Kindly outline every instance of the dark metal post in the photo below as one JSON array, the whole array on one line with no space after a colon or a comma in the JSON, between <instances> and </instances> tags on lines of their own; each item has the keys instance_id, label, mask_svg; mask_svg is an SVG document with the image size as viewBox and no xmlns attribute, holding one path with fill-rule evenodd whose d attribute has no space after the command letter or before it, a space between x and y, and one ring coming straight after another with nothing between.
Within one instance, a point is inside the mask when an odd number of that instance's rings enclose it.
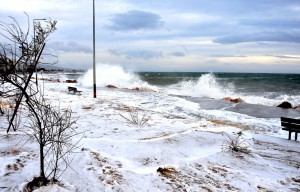
<instances>
[{"instance_id":1,"label":"dark metal post","mask_svg":"<svg viewBox=\"0 0 300 192\"><path fill-rule=\"evenodd\" d=\"M94 98L96 98L96 72L95 57L95 0L93 0L93 86L94 94Z\"/></svg>"}]
</instances>

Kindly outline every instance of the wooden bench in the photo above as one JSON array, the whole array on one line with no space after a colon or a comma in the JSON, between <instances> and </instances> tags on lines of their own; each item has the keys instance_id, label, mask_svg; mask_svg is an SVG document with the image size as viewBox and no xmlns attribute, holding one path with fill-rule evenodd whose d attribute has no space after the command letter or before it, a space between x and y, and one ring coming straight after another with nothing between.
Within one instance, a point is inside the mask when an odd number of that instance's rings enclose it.
<instances>
[{"instance_id":1,"label":"wooden bench","mask_svg":"<svg viewBox=\"0 0 300 192\"><path fill-rule=\"evenodd\" d=\"M300 119L295 119L283 117L281 117L281 122L282 130L289 131L289 138L287 139L291 140L291 133L294 132L295 132L295 141L297 141L297 134L300 133Z\"/></svg>"},{"instance_id":2,"label":"wooden bench","mask_svg":"<svg viewBox=\"0 0 300 192\"><path fill-rule=\"evenodd\" d=\"M77 93L81 94L82 91L77 90L77 88L75 87L70 87L69 85L68 90L68 92L73 92L74 94Z\"/></svg>"}]
</instances>

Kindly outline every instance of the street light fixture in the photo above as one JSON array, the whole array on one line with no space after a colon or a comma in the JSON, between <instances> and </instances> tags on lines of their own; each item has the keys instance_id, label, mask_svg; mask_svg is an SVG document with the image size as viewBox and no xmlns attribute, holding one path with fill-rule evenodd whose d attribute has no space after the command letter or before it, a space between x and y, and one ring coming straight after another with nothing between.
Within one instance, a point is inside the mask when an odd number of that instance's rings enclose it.
<instances>
[{"instance_id":1,"label":"street light fixture","mask_svg":"<svg viewBox=\"0 0 300 192\"><path fill-rule=\"evenodd\" d=\"M3 50L5 55L5 59L7 63L8 61L8 65L5 66L5 70L7 70L11 67L10 66L9 67L10 63L9 59L10 60L7 56L6 51L6 46L11 46L11 44L4 44L3 46ZM14 61L12 60L11 60L12 63Z\"/></svg>"},{"instance_id":2,"label":"street light fixture","mask_svg":"<svg viewBox=\"0 0 300 192\"><path fill-rule=\"evenodd\" d=\"M10 51L8 52L10 52L12 57L11 62L13 63L14 62L13 57L13 52L12 48L10 48ZM6 44L2 47L4 47L4 52L6 50L6 46L10 46L11 47L11 44Z\"/></svg>"}]
</instances>

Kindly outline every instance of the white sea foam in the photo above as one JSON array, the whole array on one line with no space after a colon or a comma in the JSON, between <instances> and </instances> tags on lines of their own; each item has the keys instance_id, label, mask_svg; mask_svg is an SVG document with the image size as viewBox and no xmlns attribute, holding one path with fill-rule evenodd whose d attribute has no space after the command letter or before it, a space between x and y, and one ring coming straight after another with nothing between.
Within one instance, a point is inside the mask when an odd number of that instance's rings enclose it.
<instances>
[{"instance_id":1,"label":"white sea foam","mask_svg":"<svg viewBox=\"0 0 300 192\"><path fill-rule=\"evenodd\" d=\"M183 81L176 85L176 87L170 87L169 93L173 94L190 96L195 97L202 97L219 99L233 95L234 95L234 87L232 84L222 85L218 82L215 76L211 73L209 74L205 74L201 75L197 81L190 80L188 81Z\"/></svg>"},{"instance_id":2,"label":"white sea foam","mask_svg":"<svg viewBox=\"0 0 300 192\"><path fill-rule=\"evenodd\" d=\"M276 106L285 101L290 102L294 107L300 104L300 95L288 95L284 94L271 98L269 97L268 93L263 93L259 95L252 94L248 92L246 93L236 91L234 84L230 83L225 84L220 82L212 73L208 74L204 74L199 77L197 81L190 80L188 81L183 81L178 84L170 86L167 92L170 94L198 97L206 98L223 99L224 97L239 98L243 99L247 103L254 104L258 104L270 106Z\"/></svg>"},{"instance_id":3,"label":"white sea foam","mask_svg":"<svg viewBox=\"0 0 300 192\"><path fill-rule=\"evenodd\" d=\"M124 70L122 66L117 65L105 64L98 64L96 68L97 82L96 82L98 87L104 87L110 84L116 86L120 88L129 88L129 89L137 87L145 89L149 89L157 91L159 90L169 94L188 96L206 98L222 99L225 97L239 98L243 99L247 103L254 104L258 104L270 106L276 106L284 101L288 101L294 106L300 105L300 95L288 95L284 94L274 97L270 97L269 93L261 93L258 95L254 93L244 92L237 92L233 83L225 83L219 79L212 73L204 74L200 76L197 80L186 80L181 82L177 84L171 85L167 87L159 87L151 85L147 82L140 79L138 75L128 71ZM93 84L93 71L94 70L90 69L78 80L81 85L87 87L91 87Z\"/></svg>"},{"instance_id":4,"label":"white sea foam","mask_svg":"<svg viewBox=\"0 0 300 192\"><path fill-rule=\"evenodd\" d=\"M300 103L300 96L292 95L281 95L271 99L267 97L263 96L251 95L249 95L242 94L238 96L240 97L247 103L254 104L258 104L270 106L276 106L280 104L285 101L289 102L293 105L291 106L298 106Z\"/></svg>"},{"instance_id":5,"label":"white sea foam","mask_svg":"<svg viewBox=\"0 0 300 192\"><path fill-rule=\"evenodd\" d=\"M102 87L104 87L108 85L112 85L116 86L120 88L133 88L137 87L147 89L157 89L153 86L151 86L146 82L141 80L136 74L129 72L125 71L122 66L117 65L103 64L97 64L96 69L96 82L97 86ZM91 87L93 84L93 71L94 70L90 69L78 80L81 85L87 87Z\"/></svg>"}]
</instances>

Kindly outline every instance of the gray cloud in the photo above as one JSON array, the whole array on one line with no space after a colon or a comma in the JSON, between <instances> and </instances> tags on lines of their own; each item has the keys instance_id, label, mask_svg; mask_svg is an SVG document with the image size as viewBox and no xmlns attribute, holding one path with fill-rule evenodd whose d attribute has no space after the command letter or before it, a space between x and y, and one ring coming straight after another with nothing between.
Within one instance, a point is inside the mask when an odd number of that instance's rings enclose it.
<instances>
[{"instance_id":1,"label":"gray cloud","mask_svg":"<svg viewBox=\"0 0 300 192\"><path fill-rule=\"evenodd\" d=\"M275 29L299 29L300 27L300 20L296 18L272 18L270 19L262 17L261 18L253 19L243 19L239 20L239 25L253 26L254 27L261 29L266 29L270 28Z\"/></svg>"},{"instance_id":2,"label":"gray cloud","mask_svg":"<svg viewBox=\"0 0 300 192\"><path fill-rule=\"evenodd\" d=\"M230 35L214 39L215 44L216 43L225 44L231 44L249 42L283 42L300 43L300 33L298 32L263 32L259 33L248 34L236 35Z\"/></svg>"},{"instance_id":3,"label":"gray cloud","mask_svg":"<svg viewBox=\"0 0 300 192\"><path fill-rule=\"evenodd\" d=\"M184 52L173 52L169 54L172 56L181 57L185 57L186 56Z\"/></svg>"},{"instance_id":4,"label":"gray cloud","mask_svg":"<svg viewBox=\"0 0 300 192\"><path fill-rule=\"evenodd\" d=\"M61 42L63 41L54 41L47 44L46 49L52 51L56 52L60 51L67 52L79 52L88 53L92 53L92 49L88 46L80 44L75 41Z\"/></svg>"},{"instance_id":5,"label":"gray cloud","mask_svg":"<svg viewBox=\"0 0 300 192\"><path fill-rule=\"evenodd\" d=\"M112 23L108 28L115 31L130 31L139 30L158 29L162 27L164 23L159 15L149 12L134 10L133 10L126 13L118 14L114 15L112 19L111 20Z\"/></svg>"},{"instance_id":6,"label":"gray cloud","mask_svg":"<svg viewBox=\"0 0 300 192\"><path fill-rule=\"evenodd\" d=\"M124 56L128 59L143 59L147 60L155 58L159 58L163 57L163 53L159 51L143 50L128 50L124 51L116 50L108 50L111 54L119 56Z\"/></svg>"},{"instance_id":7,"label":"gray cloud","mask_svg":"<svg viewBox=\"0 0 300 192\"><path fill-rule=\"evenodd\" d=\"M102 62L121 63L130 63L132 68L141 70L145 67L151 66L153 70L174 70L175 66L170 64L170 60L164 57L178 57L176 64L179 70L190 70L192 65L186 65L186 63L195 63L195 70L221 70L224 65L220 64L212 65L213 61L219 57L242 57L246 55L265 56L271 53L274 57L283 58L282 62L287 61L294 64L289 66L290 72L295 72L295 66L299 65L300 45L300 0L253 0L249 1L233 0L211 1L198 0L178 1L171 0L155 1L127 0L104 0L96 4L96 57ZM46 48L48 53L59 55L60 62L66 64L78 64L78 66L91 63L92 41L92 16L91 5L84 0L80 1L70 0L63 1L53 0L10 0L8 1L0 1L0 20L10 23L9 15L15 17L26 30L27 20L24 16L23 11L28 12L31 18L30 26L33 18L46 18L50 17L58 21L58 30L50 37L51 41L47 42ZM213 41L217 44L190 44L194 40ZM198 56L205 57L203 63L208 63L206 68L199 68L199 60ZM230 63L233 68L226 67L226 71L241 66L234 63ZM102 56L104 50L112 49L108 55ZM269 71L273 71L274 66L268 63ZM140 62L132 62L135 57ZM253 67L253 71L261 69ZM184 47L184 49L174 49L179 47ZM282 65L284 70L288 67ZM56 54L59 50L63 53ZM229 61L236 58L230 58Z\"/></svg>"},{"instance_id":8,"label":"gray cloud","mask_svg":"<svg viewBox=\"0 0 300 192\"><path fill-rule=\"evenodd\" d=\"M291 56L281 55L266 55L269 56L285 59L300 59L300 57Z\"/></svg>"}]
</instances>

